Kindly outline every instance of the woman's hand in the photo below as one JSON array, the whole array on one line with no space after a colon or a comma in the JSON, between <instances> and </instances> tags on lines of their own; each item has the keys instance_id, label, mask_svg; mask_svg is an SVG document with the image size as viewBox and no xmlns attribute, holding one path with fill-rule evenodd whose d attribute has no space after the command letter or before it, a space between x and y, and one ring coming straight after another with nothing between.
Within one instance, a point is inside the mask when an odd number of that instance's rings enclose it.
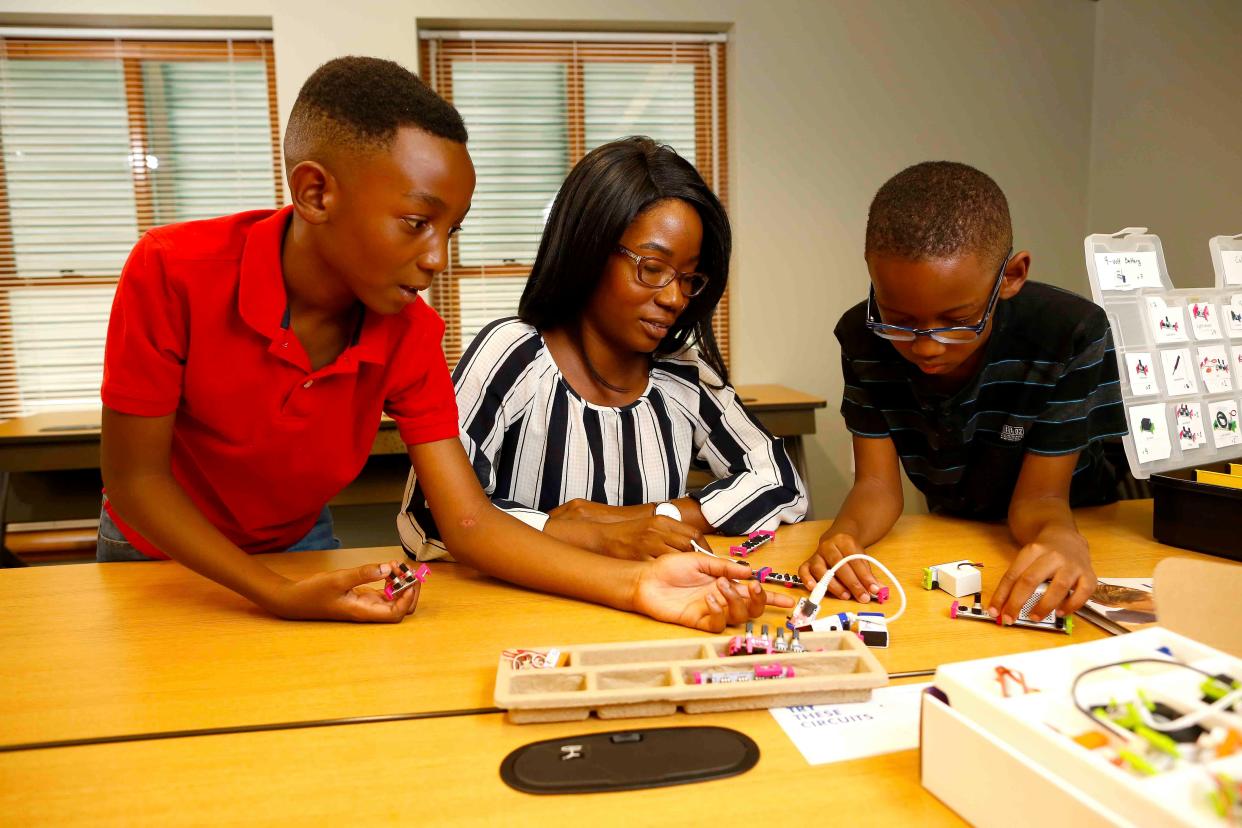
<instances>
[{"instance_id":1,"label":"woman's hand","mask_svg":"<svg viewBox=\"0 0 1242 828\"><path fill-rule=\"evenodd\" d=\"M640 504L633 506L614 506L580 498L575 498L547 512L552 519L578 520L600 522L616 522L654 516L652 504Z\"/></svg>"},{"instance_id":2,"label":"woman's hand","mask_svg":"<svg viewBox=\"0 0 1242 828\"><path fill-rule=\"evenodd\" d=\"M705 549L709 548L705 536L691 525L663 516L657 516L611 522L550 518L543 528L545 532L557 538L603 555L630 560L649 560L669 553L694 551L693 543L697 542Z\"/></svg>"},{"instance_id":3,"label":"woman's hand","mask_svg":"<svg viewBox=\"0 0 1242 828\"><path fill-rule=\"evenodd\" d=\"M655 619L710 632L721 632L726 625L739 624L761 615L767 606L791 608L795 603L789 595L767 593L752 579L739 584L728 579L750 579L751 569L744 565L705 555L666 555L651 561L636 582L632 603L635 610Z\"/></svg>"}]
</instances>

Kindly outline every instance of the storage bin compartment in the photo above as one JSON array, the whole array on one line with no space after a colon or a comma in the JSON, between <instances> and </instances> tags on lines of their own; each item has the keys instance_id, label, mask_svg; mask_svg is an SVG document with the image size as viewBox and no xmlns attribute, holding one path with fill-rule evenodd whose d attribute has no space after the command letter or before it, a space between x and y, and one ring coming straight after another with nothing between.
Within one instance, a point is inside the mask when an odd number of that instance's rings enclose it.
<instances>
[{"instance_id":1,"label":"storage bin compartment","mask_svg":"<svg viewBox=\"0 0 1242 828\"><path fill-rule=\"evenodd\" d=\"M602 671L597 676L597 689L602 690L643 687L662 687L670 685L673 681L671 671L667 669L630 669L632 670Z\"/></svg>"},{"instance_id":2,"label":"storage bin compartment","mask_svg":"<svg viewBox=\"0 0 1242 828\"><path fill-rule=\"evenodd\" d=\"M516 694L553 693L582 691L587 688L584 674L563 674L546 671L530 671L512 677L510 685L510 692Z\"/></svg>"},{"instance_id":3,"label":"storage bin compartment","mask_svg":"<svg viewBox=\"0 0 1242 828\"><path fill-rule=\"evenodd\" d=\"M1195 481L1195 468L1228 473L1230 464L1226 462L1201 464L1183 469L1152 474L1150 479L1154 500L1153 535L1161 543L1206 553L1242 562L1242 490Z\"/></svg>"},{"instance_id":4,"label":"storage bin compartment","mask_svg":"<svg viewBox=\"0 0 1242 828\"><path fill-rule=\"evenodd\" d=\"M574 654L571 663L575 666L602 666L606 665L645 662L686 660L704 657L704 646L699 643L690 643L674 642L665 646L657 644L646 648L635 648L628 645L618 645L617 647L584 649Z\"/></svg>"}]
</instances>

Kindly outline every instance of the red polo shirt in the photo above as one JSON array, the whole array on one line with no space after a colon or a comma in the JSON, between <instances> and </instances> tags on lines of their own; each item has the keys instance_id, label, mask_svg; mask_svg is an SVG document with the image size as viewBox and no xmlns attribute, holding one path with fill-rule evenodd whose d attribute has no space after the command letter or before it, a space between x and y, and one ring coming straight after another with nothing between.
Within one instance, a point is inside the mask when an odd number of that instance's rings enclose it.
<instances>
[{"instance_id":1,"label":"red polo shirt","mask_svg":"<svg viewBox=\"0 0 1242 828\"><path fill-rule=\"evenodd\" d=\"M171 452L171 472L205 516L240 548L252 553L282 551L308 533L326 503L357 476L369 456L383 411L392 416L406 445L457 437L458 427L454 392L441 347L444 323L420 298L390 317L367 311L358 336L334 362L314 372L296 335L284 326L287 300L281 268L281 244L292 210L288 207L155 228L138 241L122 272L109 321L102 388L102 403L120 413L145 416L176 415ZM131 528L109 505L109 512L127 539L145 554L167 558Z\"/></svg>"}]
</instances>

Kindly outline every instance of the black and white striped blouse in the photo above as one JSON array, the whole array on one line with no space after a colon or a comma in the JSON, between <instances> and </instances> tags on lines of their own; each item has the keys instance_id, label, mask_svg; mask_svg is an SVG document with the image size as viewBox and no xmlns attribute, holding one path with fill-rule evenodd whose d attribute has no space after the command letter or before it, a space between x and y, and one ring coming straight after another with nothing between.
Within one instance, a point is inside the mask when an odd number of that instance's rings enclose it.
<instances>
[{"instance_id":1,"label":"black and white striped blouse","mask_svg":"<svg viewBox=\"0 0 1242 828\"><path fill-rule=\"evenodd\" d=\"M717 479L694 494L706 519L720 534L737 535L802 520L807 510L807 493L780 439L773 437L746 411L732 387L723 385L693 347L653 362L647 388L637 400L621 408L599 406L582 399L565 381L538 331L514 317L489 323L475 338L454 372L462 442L485 491L494 504L539 529L546 521L548 511L576 497L617 506L659 502L687 496L687 474L692 466L709 469ZM422 560L445 555L424 498L411 471L398 524L403 546Z\"/></svg>"}]
</instances>

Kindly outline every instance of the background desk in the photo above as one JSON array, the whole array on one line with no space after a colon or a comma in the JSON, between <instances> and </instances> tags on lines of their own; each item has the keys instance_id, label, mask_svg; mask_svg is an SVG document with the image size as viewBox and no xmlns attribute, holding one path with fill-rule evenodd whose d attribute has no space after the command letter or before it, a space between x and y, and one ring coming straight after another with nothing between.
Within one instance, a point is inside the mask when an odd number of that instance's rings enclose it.
<instances>
[{"instance_id":1,"label":"background desk","mask_svg":"<svg viewBox=\"0 0 1242 828\"><path fill-rule=\"evenodd\" d=\"M695 631L577 601L514 588L454 564L436 563L415 615L400 625L358 625L278 620L173 562L45 567L0 572L0 649L7 655L0 667L0 745L154 732L379 715L491 709L496 662L503 648L693 636ZM1074 636L953 621L946 616L951 597L919 586L924 565L968 556L984 563L984 587L993 587L1015 551L1004 526L911 515L873 549L905 586L911 607L892 629L893 647L874 652L890 673L932 669L942 662L1060 645L1104 635L1089 624L1077 624ZM1194 554L1161 546L1149 539L1150 502L1137 501L1080 511L1080 526L1091 541L1098 572L1120 577L1149 575L1162 556ZM270 566L291 575L395 558L396 548L267 555ZM791 572L813 550L825 521L782 528L774 542L753 556L755 562ZM771 608L760 622L779 626L788 611ZM826 612L859 607L830 599ZM717 550L729 542L713 538Z\"/></svg>"},{"instance_id":2,"label":"background desk","mask_svg":"<svg viewBox=\"0 0 1242 828\"><path fill-rule=\"evenodd\" d=\"M99 474L99 412L87 411L43 414L0 423L0 543L4 524L55 521L90 521L98 518L101 482ZM348 547L395 541L395 530L390 525L386 532L367 529L381 519L393 523L409 468L404 446L392 421L384 418L372 448L370 461L356 480L333 500L341 536ZM804 480L808 480L802 437L816 432L815 411L826 406L825 400L779 385L743 385L736 388L750 411L775 435L784 437L792 460ZM379 505L383 507L357 513L351 523L349 508Z\"/></svg>"}]
</instances>

